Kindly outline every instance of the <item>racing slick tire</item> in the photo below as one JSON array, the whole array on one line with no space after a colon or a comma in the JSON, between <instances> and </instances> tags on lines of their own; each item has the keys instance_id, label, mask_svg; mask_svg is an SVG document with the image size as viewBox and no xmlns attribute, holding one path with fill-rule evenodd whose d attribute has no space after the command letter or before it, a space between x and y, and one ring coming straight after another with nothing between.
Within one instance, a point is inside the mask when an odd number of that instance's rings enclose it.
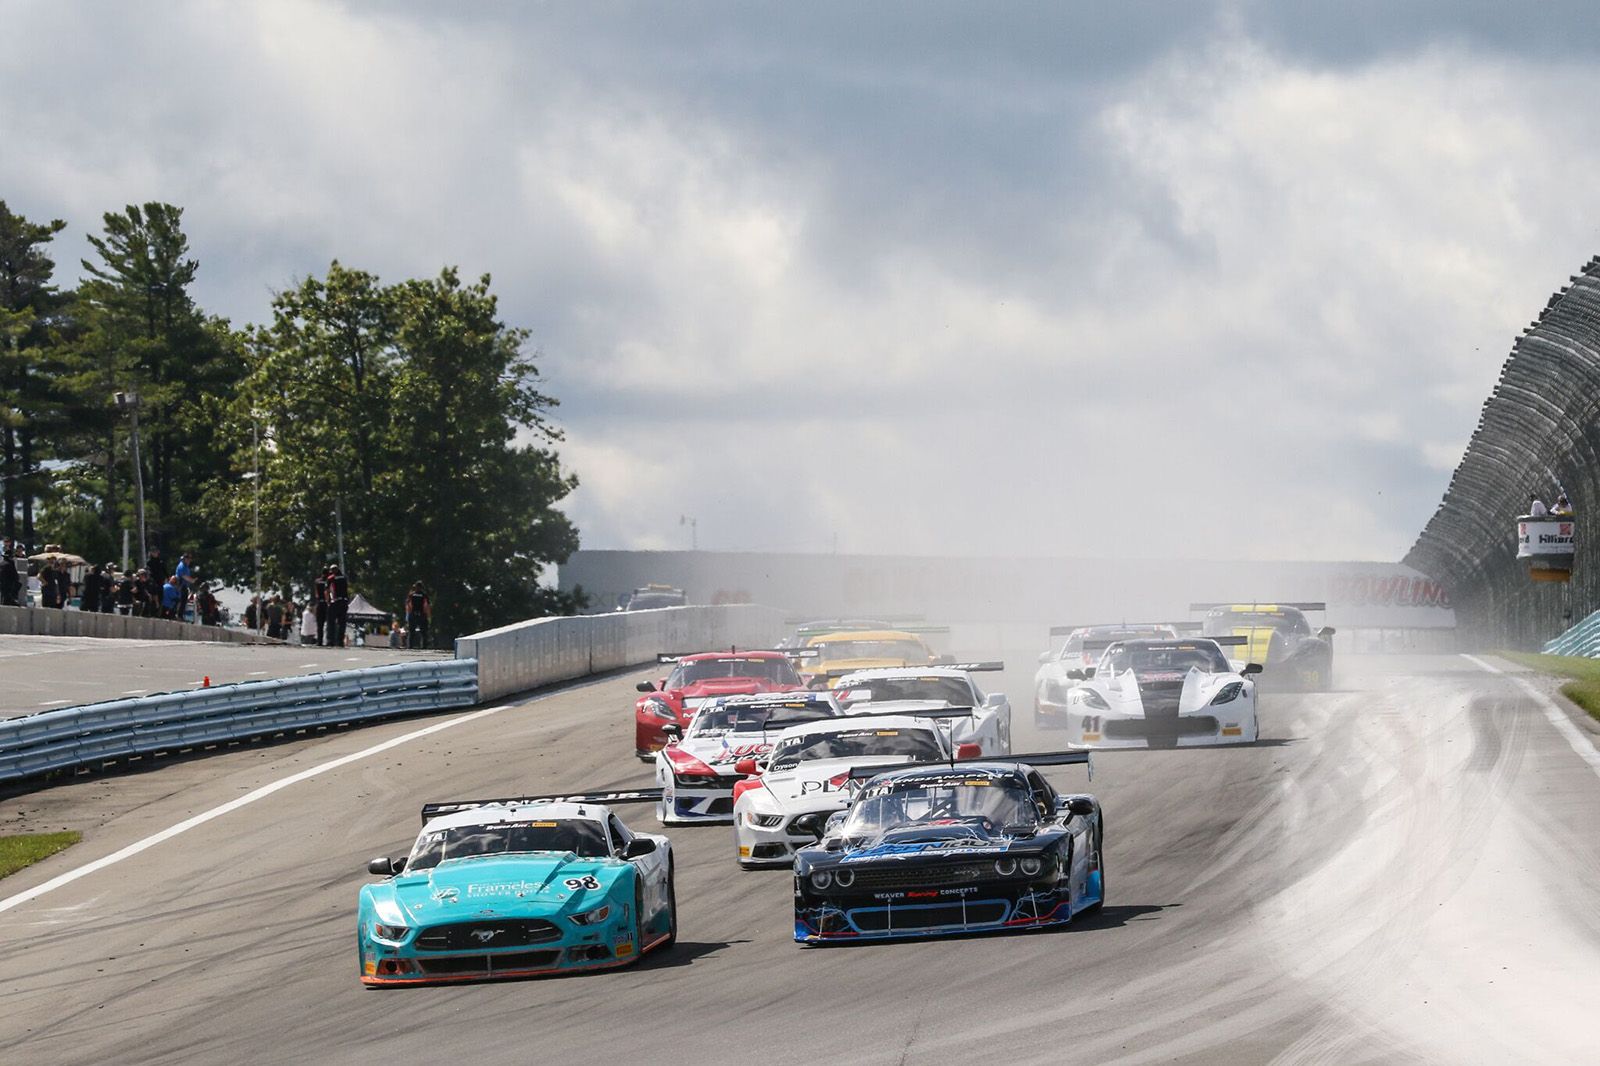
<instances>
[{"instance_id":1,"label":"racing slick tire","mask_svg":"<svg viewBox=\"0 0 1600 1066\"><path fill-rule=\"evenodd\" d=\"M678 916L675 892L675 864L669 863L667 886L669 925L668 935L662 945L663 950L670 949L675 945L678 935Z\"/></svg>"},{"instance_id":2,"label":"racing slick tire","mask_svg":"<svg viewBox=\"0 0 1600 1066\"><path fill-rule=\"evenodd\" d=\"M1106 883L1105 866L1103 854L1103 813L1102 811L1100 827L1096 834L1094 849L1096 868L1100 876L1100 898L1094 903L1087 907L1080 913L1084 915L1094 915L1100 913L1103 908L1106 895Z\"/></svg>"}]
</instances>

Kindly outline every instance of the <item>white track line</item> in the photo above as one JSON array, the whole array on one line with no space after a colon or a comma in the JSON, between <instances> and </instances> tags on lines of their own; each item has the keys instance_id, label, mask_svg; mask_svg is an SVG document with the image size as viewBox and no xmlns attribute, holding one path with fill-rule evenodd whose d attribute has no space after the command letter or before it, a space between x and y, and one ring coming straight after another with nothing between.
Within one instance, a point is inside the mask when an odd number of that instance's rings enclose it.
<instances>
[{"instance_id":1,"label":"white track line","mask_svg":"<svg viewBox=\"0 0 1600 1066\"><path fill-rule=\"evenodd\" d=\"M294 784L418 739L507 709L511 703L470 713L425 727L356 752L318 765L273 782L137 841L111 854L83 865L17 894L0 900L0 912L4 912L81 878L124 860L200 825L267 797Z\"/></svg>"},{"instance_id":2,"label":"white track line","mask_svg":"<svg viewBox=\"0 0 1600 1066\"><path fill-rule=\"evenodd\" d=\"M1567 741L1577 755L1586 762L1596 774L1600 776L1600 751L1570 719L1566 713L1547 695L1525 679L1508 673L1473 655L1463 653L1464 658L1486 671L1503 676L1523 689L1540 707L1548 721Z\"/></svg>"}]
</instances>

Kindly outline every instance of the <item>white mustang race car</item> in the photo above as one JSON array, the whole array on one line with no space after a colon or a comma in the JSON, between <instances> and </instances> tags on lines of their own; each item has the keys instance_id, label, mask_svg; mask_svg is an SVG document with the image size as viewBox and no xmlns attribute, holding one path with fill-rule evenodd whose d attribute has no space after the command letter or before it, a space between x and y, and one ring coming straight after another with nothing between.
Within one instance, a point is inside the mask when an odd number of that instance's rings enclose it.
<instances>
[{"instance_id":1,"label":"white mustang race car","mask_svg":"<svg viewBox=\"0 0 1600 1066\"><path fill-rule=\"evenodd\" d=\"M976 744L960 744L953 754L940 722L924 717L875 714L820 721L786 728L776 739L769 757L743 760L738 767L752 775L735 786L734 817L736 855L742 869L791 864L795 850L817 842L831 813L845 809L864 779L850 776L853 768L947 761L954 757L978 757Z\"/></svg>"},{"instance_id":2,"label":"white mustang race car","mask_svg":"<svg viewBox=\"0 0 1600 1066\"><path fill-rule=\"evenodd\" d=\"M964 707L972 709L967 717L938 716L952 744L977 743L983 756L999 756L1011 753L1011 707L1004 693L983 693L969 674L976 672L996 672L1004 669L1003 662L979 662L934 666L922 666L868 669L841 676L832 691L846 715L894 713L911 714L951 707Z\"/></svg>"},{"instance_id":3,"label":"white mustang race car","mask_svg":"<svg viewBox=\"0 0 1600 1066\"><path fill-rule=\"evenodd\" d=\"M670 724L662 728L670 742L654 754L656 784L663 790L656 812L661 823L725 824L733 820L733 790L743 776L734 769L740 760L765 756L779 733L788 726L841 715L830 693L794 692L712 698L698 707L686 731Z\"/></svg>"},{"instance_id":4,"label":"white mustang race car","mask_svg":"<svg viewBox=\"0 0 1600 1066\"><path fill-rule=\"evenodd\" d=\"M1075 748L1160 748L1254 742L1258 736L1255 675L1261 672L1259 664L1236 665L1228 660L1222 649L1223 644L1243 643L1241 638L1138 639L1115 642L1106 648L1097 667L1068 671L1063 683L1050 682L1041 693L1041 712L1065 724L1068 745Z\"/></svg>"}]
</instances>

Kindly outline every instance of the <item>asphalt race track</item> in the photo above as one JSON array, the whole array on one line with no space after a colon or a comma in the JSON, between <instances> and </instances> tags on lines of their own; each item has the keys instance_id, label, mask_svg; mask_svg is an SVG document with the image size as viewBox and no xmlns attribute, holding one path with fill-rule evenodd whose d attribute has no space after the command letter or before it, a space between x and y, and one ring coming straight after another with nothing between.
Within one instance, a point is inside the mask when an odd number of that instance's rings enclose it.
<instances>
[{"instance_id":1,"label":"asphalt race track","mask_svg":"<svg viewBox=\"0 0 1600 1066\"><path fill-rule=\"evenodd\" d=\"M647 769L630 755L633 674L585 684L463 721L460 714L396 722L77 782L0 802L0 829L82 827L84 843L0 883L0 1058L9 1063L411 1062L974 1062L1134 1063L1595 1062L1600 1042L1593 1005L1600 958L1600 758L1586 762L1528 684L1458 657L1344 659L1337 693L1262 696L1263 743L1237 748L1098 756L1093 787L1106 805L1109 895L1103 915L1057 932L808 950L792 944L789 875L737 871L728 828L676 830L681 943L637 968L568 978L371 992L356 982L354 903L368 857L408 849L422 801L647 783ZM446 728L300 779L35 898L17 895L269 784L430 726ZM1030 725L1029 668L1008 673L1019 750L1051 746ZM654 828L649 808L631 807L626 820ZM1084 771L1067 767L1055 780L1081 788ZM1031 665L1033 648L997 649Z\"/></svg>"}]
</instances>

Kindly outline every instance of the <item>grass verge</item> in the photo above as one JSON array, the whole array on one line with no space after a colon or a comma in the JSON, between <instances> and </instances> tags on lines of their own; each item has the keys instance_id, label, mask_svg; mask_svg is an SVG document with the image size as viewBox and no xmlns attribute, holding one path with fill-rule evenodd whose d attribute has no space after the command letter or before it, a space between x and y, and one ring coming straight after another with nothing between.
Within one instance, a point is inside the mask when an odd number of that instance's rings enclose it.
<instances>
[{"instance_id":1,"label":"grass verge","mask_svg":"<svg viewBox=\"0 0 1600 1066\"><path fill-rule=\"evenodd\" d=\"M81 833L73 831L62 832L0 836L0 879L5 877L81 841Z\"/></svg>"},{"instance_id":2,"label":"grass verge","mask_svg":"<svg viewBox=\"0 0 1600 1066\"><path fill-rule=\"evenodd\" d=\"M1499 656L1544 673L1572 679L1560 689L1562 694L1584 709L1591 716L1600 722L1600 660L1582 657L1512 652L1496 652Z\"/></svg>"}]
</instances>

